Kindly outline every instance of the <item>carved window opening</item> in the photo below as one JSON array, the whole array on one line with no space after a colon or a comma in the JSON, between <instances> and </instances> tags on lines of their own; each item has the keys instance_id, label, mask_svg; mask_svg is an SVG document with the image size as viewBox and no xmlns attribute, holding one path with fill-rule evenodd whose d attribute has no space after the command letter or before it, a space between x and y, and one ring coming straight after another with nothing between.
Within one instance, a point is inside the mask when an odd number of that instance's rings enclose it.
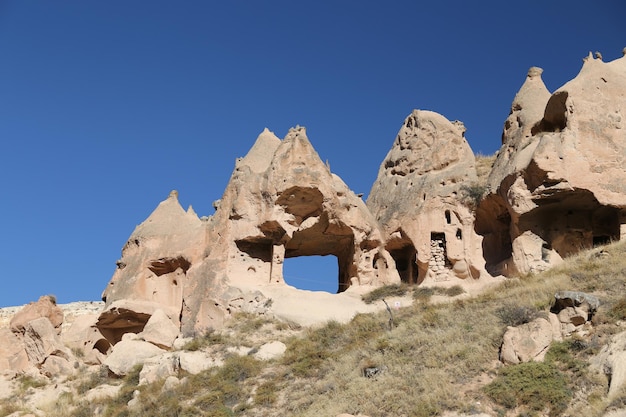
<instances>
[{"instance_id":1,"label":"carved window opening","mask_svg":"<svg viewBox=\"0 0 626 417\"><path fill-rule=\"evenodd\" d=\"M323 291L331 293L337 293L346 289L342 289L338 283L338 260L336 256L332 255L323 256L319 255L312 256L301 256L285 258L283 265L283 275L285 282L289 285L301 290L318 291Z\"/></svg>"},{"instance_id":2,"label":"carved window opening","mask_svg":"<svg viewBox=\"0 0 626 417\"><path fill-rule=\"evenodd\" d=\"M446 210L445 212L445 216L446 222L447 224L451 224L451 215L450 210Z\"/></svg>"}]
</instances>

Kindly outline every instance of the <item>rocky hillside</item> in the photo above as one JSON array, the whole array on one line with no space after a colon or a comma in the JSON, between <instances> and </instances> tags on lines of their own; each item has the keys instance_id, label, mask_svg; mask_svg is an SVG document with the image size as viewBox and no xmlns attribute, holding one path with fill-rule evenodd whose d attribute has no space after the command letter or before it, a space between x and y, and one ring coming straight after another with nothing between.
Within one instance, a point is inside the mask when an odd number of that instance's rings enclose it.
<instances>
[{"instance_id":1,"label":"rocky hillside","mask_svg":"<svg viewBox=\"0 0 626 417\"><path fill-rule=\"evenodd\" d=\"M549 415L618 416L625 412L626 336L626 280L626 246L623 242L584 252L551 271L508 281L470 298L461 287L385 286L363 297L373 304L383 304L383 298L393 307L390 312L359 314L345 325L334 321L312 328L248 313L239 313L223 328L192 339L179 339L172 347L137 366L143 339L127 337L115 346L124 345L124 353L106 366L84 364L78 356L74 373L47 378L25 375L3 382L3 404L0 415L91 416L190 416L194 415L289 416L337 415L398 416L488 416ZM112 375L111 368L125 376Z\"/></svg>"},{"instance_id":2,"label":"rocky hillside","mask_svg":"<svg viewBox=\"0 0 626 417\"><path fill-rule=\"evenodd\" d=\"M266 128L245 157L239 159L213 217L198 218L192 208L182 209L175 190L129 236L114 274L102 294L103 302L58 306L53 296L0 313L0 393L6 400L1 415L91 416L164 415L365 415L610 415L626 405L626 335L621 327L626 315L626 301L623 297L626 242L626 57L607 63L590 55L574 80L550 94L541 80L542 69L531 67L505 121L500 151L493 157L475 157L466 140L464 124L430 111L414 110L402 123L366 203L322 162L302 127L293 127L282 141ZM315 255L332 256L338 261L337 294L302 292L285 284L282 269L286 258Z\"/></svg>"}]
</instances>

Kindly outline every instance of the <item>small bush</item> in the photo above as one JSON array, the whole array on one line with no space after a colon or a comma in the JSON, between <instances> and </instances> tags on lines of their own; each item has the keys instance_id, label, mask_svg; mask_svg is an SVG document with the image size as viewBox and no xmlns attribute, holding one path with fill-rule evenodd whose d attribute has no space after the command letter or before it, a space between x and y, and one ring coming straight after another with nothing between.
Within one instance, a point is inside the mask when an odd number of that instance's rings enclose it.
<instances>
[{"instance_id":1,"label":"small bush","mask_svg":"<svg viewBox=\"0 0 626 417\"><path fill-rule=\"evenodd\" d=\"M487 189L486 185L485 185L475 183L470 185L462 185L460 189L461 194L460 199L461 203L473 210L477 208L483 197Z\"/></svg>"},{"instance_id":2,"label":"small bush","mask_svg":"<svg viewBox=\"0 0 626 417\"><path fill-rule=\"evenodd\" d=\"M254 404L266 407L273 405L277 399L277 395L278 387L274 381L267 381L260 385L257 389L254 398Z\"/></svg>"},{"instance_id":3,"label":"small bush","mask_svg":"<svg viewBox=\"0 0 626 417\"><path fill-rule=\"evenodd\" d=\"M617 320L626 320L626 297L622 297L624 298L619 299L616 303L612 305L607 314L610 318Z\"/></svg>"},{"instance_id":4,"label":"small bush","mask_svg":"<svg viewBox=\"0 0 626 417\"><path fill-rule=\"evenodd\" d=\"M362 296L362 300L369 305L375 301L390 297L395 297L404 296L408 291L407 285L401 284L390 284L392 285L387 285L377 288L370 292Z\"/></svg>"},{"instance_id":5,"label":"small bush","mask_svg":"<svg viewBox=\"0 0 626 417\"><path fill-rule=\"evenodd\" d=\"M297 377L310 377L319 376L322 372L322 366L325 360L331 356L329 349L321 346L310 338L300 338L294 337L288 341L286 351L282 358L282 364L288 366L292 374Z\"/></svg>"},{"instance_id":6,"label":"small bush","mask_svg":"<svg viewBox=\"0 0 626 417\"><path fill-rule=\"evenodd\" d=\"M413 292L413 298L416 300L424 301L428 301L429 300L431 296L435 295L435 289L431 287L420 287L422 286L415 288Z\"/></svg>"},{"instance_id":7,"label":"small bush","mask_svg":"<svg viewBox=\"0 0 626 417\"><path fill-rule=\"evenodd\" d=\"M207 329L207 331L203 334L198 337L196 337L187 343L183 346L183 350L193 351L197 351L207 346L215 344L221 344L225 342L225 337L211 329Z\"/></svg>"},{"instance_id":8,"label":"small bush","mask_svg":"<svg viewBox=\"0 0 626 417\"><path fill-rule=\"evenodd\" d=\"M244 356L234 355L227 358L226 359L222 367L219 367L215 378L220 381L242 382L246 379L257 375L261 368L260 362L251 356Z\"/></svg>"},{"instance_id":9,"label":"small bush","mask_svg":"<svg viewBox=\"0 0 626 417\"><path fill-rule=\"evenodd\" d=\"M48 381L42 378L36 378L32 376L28 375L23 375L19 377L18 381L21 391L25 391L31 388L35 389L43 387L47 385Z\"/></svg>"},{"instance_id":10,"label":"small bush","mask_svg":"<svg viewBox=\"0 0 626 417\"><path fill-rule=\"evenodd\" d=\"M553 363L529 362L503 368L495 379L484 388L485 393L495 402L509 409L524 406L535 411L541 411L548 407L550 416L557 416L565 409L572 394L568 388L564 376Z\"/></svg>"},{"instance_id":11,"label":"small bush","mask_svg":"<svg viewBox=\"0 0 626 417\"><path fill-rule=\"evenodd\" d=\"M465 293L465 290L459 285L455 285L451 287L450 287L445 290L444 291L445 295L452 297Z\"/></svg>"},{"instance_id":12,"label":"small bush","mask_svg":"<svg viewBox=\"0 0 626 417\"><path fill-rule=\"evenodd\" d=\"M83 394L92 389L107 382L108 378L103 372L95 372L91 374L90 373L89 377L83 380L77 385L76 389L78 394Z\"/></svg>"},{"instance_id":13,"label":"small bush","mask_svg":"<svg viewBox=\"0 0 626 417\"><path fill-rule=\"evenodd\" d=\"M539 317L539 313L537 310L530 307L517 305L504 305L496 310L496 315L505 326L518 326L522 324L528 323Z\"/></svg>"}]
</instances>

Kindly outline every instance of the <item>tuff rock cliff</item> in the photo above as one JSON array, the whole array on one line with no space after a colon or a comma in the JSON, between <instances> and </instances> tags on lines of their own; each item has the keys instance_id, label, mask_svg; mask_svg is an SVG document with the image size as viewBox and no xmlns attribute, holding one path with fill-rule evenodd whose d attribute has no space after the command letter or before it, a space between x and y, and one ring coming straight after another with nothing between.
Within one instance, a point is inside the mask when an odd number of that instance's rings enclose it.
<instances>
[{"instance_id":1,"label":"tuff rock cliff","mask_svg":"<svg viewBox=\"0 0 626 417\"><path fill-rule=\"evenodd\" d=\"M582 249L626 238L626 67L626 57L606 63L590 54L584 61L582 69L575 78L550 95L541 79L542 70L534 67L529 70L527 78L513 102L510 115L506 120L502 137L503 143L488 181L488 193L477 210L476 231L484 236L483 249L488 269L494 274L514 275L544 270Z\"/></svg>"}]
</instances>

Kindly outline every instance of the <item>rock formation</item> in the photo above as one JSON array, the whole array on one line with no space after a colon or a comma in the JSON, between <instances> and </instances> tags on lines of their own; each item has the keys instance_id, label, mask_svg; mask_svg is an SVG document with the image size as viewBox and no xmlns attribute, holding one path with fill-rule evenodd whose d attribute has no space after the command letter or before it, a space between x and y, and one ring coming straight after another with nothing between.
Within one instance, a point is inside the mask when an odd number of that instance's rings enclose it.
<instances>
[{"instance_id":1,"label":"rock formation","mask_svg":"<svg viewBox=\"0 0 626 417\"><path fill-rule=\"evenodd\" d=\"M515 98L503 132L503 144L489 179L490 192L477 210L476 231L484 237L483 248L488 270L494 274L500 273L511 275L544 270L579 250L626 237L626 126L624 120L626 109L626 57L606 63L589 55L577 77L550 95L540 78L541 69L531 67L526 81Z\"/></svg>"},{"instance_id":2,"label":"rock formation","mask_svg":"<svg viewBox=\"0 0 626 417\"><path fill-rule=\"evenodd\" d=\"M464 136L465 129L461 122L451 122L435 112L415 110L406 119L380 169L366 204L383 228L387 248L403 281L409 283L448 281L453 278L478 278L484 269L484 261L481 254L481 239L473 230L474 218L472 208L475 203L469 195L476 184L475 158Z\"/></svg>"},{"instance_id":3,"label":"rock formation","mask_svg":"<svg viewBox=\"0 0 626 417\"><path fill-rule=\"evenodd\" d=\"M256 287L271 284L285 285L282 273L284 258L313 255L336 256L338 265L337 291L342 292L354 285L377 285L399 281L398 273L386 267L393 262L383 243L382 235L377 223L364 204L320 159L307 138L303 127L292 128L282 141L266 129L245 157L239 159L222 198L215 203L216 213L204 222L192 210L184 211L177 201L177 195L174 191L132 234L124 248L115 273L103 295L107 307L98 320L97 328L113 344L117 343L125 332L140 333L156 309L162 309L184 334L191 334L212 327L220 327L228 314L240 309L262 313L269 307L268 300Z\"/></svg>"},{"instance_id":4,"label":"rock formation","mask_svg":"<svg viewBox=\"0 0 626 417\"><path fill-rule=\"evenodd\" d=\"M9 328L0 328L0 373L22 373L50 375L63 374L71 374L73 370L74 355L65 345L60 337L61 327L64 317L62 310L57 306L54 297L48 296L43 296L36 302L30 303L22 308L14 315L9 324Z\"/></svg>"}]
</instances>

